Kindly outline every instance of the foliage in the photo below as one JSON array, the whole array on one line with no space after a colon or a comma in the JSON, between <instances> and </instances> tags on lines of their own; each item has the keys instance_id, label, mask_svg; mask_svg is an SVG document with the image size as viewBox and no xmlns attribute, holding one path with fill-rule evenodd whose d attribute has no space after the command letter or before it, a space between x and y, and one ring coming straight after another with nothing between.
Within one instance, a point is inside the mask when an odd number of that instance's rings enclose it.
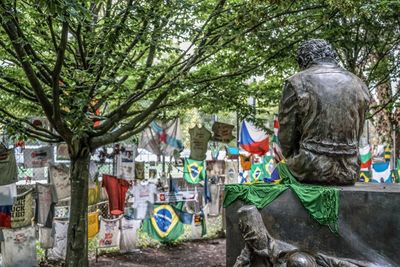
<instances>
[{"instance_id":1,"label":"foliage","mask_svg":"<svg viewBox=\"0 0 400 267\"><path fill-rule=\"evenodd\" d=\"M399 88L398 83L400 71L400 60L398 53L400 46L400 20L398 15L400 11L400 3L397 1L361 1L351 3L350 7L344 10L340 10L337 14L320 33L321 37L330 40L338 50L341 61L345 67L363 79L367 84L373 98L369 117L371 118L377 128L380 135L380 142L387 142L392 143L391 137L392 128L398 128L400 119L399 100Z\"/></svg>"},{"instance_id":2,"label":"foliage","mask_svg":"<svg viewBox=\"0 0 400 267\"><path fill-rule=\"evenodd\" d=\"M71 143L73 135L89 136L91 146L95 147L127 138L141 130L164 109L172 116L183 107L199 107L208 112L239 109L243 117L250 111L245 102L249 94L256 94L259 88L271 86L271 82L255 87L245 82L255 75L276 74L279 70L270 70L288 50L316 28L309 17L325 17L321 3L297 4L295 0L289 4L248 3L244 1L203 1L199 3L190 1L108 1L86 2L66 0L62 1L5 1L1 6L2 10L1 23L3 27L0 55L3 60L1 79L7 93L0 101L13 104L4 106L1 111L7 118L3 122L29 137L55 142L63 140ZM21 120L33 115L46 115L57 133L44 133ZM102 111L100 128L93 129L93 115L98 108ZM276 82L272 90L279 92L280 86ZM8 116L16 112L19 117ZM277 93L271 96L277 98Z\"/></svg>"}]
</instances>

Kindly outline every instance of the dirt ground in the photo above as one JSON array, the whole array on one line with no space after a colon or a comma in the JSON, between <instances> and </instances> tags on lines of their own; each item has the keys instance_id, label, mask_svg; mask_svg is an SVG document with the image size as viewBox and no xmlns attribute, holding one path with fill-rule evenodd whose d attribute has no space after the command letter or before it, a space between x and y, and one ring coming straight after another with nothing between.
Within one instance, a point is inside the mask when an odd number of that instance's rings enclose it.
<instances>
[{"instance_id":1,"label":"dirt ground","mask_svg":"<svg viewBox=\"0 0 400 267\"><path fill-rule=\"evenodd\" d=\"M94 258L90 258L90 266L106 266L110 267L119 266L142 267L144 266L183 267L187 266L190 267L202 266L200 267L216 267L225 266L226 246L226 239L214 239L210 240L189 241L173 246L162 246L158 248L148 248L142 249L137 252L123 254L119 253L109 253L99 256L97 263Z\"/></svg>"}]
</instances>

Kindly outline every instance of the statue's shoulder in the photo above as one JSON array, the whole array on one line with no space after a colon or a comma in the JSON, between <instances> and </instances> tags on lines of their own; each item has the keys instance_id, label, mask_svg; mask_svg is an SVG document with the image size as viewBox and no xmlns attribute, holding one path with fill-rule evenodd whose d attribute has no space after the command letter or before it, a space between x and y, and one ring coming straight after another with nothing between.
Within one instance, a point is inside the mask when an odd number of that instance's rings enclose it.
<instances>
[{"instance_id":1,"label":"statue's shoulder","mask_svg":"<svg viewBox=\"0 0 400 267\"><path fill-rule=\"evenodd\" d=\"M308 75L308 69L304 70L303 70L299 72L298 72L291 76L286 79L286 84L290 84L293 89L298 90L302 88L302 81L304 78L304 77Z\"/></svg>"},{"instance_id":2,"label":"statue's shoulder","mask_svg":"<svg viewBox=\"0 0 400 267\"><path fill-rule=\"evenodd\" d=\"M364 81L359 77L353 73L347 70L342 68L343 72L345 72L348 76L352 77L352 80L358 82L355 84L358 84L360 89L362 90L364 97L365 98L367 102L369 102L371 98L368 87Z\"/></svg>"}]
</instances>

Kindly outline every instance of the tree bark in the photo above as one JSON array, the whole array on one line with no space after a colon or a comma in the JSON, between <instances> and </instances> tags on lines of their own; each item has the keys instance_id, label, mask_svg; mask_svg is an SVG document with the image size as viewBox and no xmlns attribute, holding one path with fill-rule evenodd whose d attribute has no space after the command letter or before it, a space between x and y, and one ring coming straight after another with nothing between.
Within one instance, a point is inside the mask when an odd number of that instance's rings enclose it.
<instances>
[{"instance_id":1,"label":"tree bark","mask_svg":"<svg viewBox=\"0 0 400 267\"><path fill-rule=\"evenodd\" d=\"M87 226L88 196L89 163L90 161L90 151L88 147L84 145L84 140L80 140L70 146L71 166L71 200L70 215L68 231L67 253L66 260L66 266L75 267L84 267L88 266L88 249Z\"/></svg>"}]
</instances>

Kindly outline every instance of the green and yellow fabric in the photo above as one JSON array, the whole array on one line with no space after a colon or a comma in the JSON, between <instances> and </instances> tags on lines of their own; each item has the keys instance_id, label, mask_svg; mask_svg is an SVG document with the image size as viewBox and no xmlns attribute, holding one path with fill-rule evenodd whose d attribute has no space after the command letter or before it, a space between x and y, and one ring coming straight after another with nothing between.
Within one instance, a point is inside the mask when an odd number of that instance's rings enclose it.
<instances>
[{"instance_id":1,"label":"green and yellow fabric","mask_svg":"<svg viewBox=\"0 0 400 267\"><path fill-rule=\"evenodd\" d=\"M400 159L397 159L397 163L396 168L392 170L392 179L394 183L400 183Z\"/></svg>"},{"instance_id":2,"label":"green and yellow fabric","mask_svg":"<svg viewBox=\"0 0 400 267\"><path fill-rule=\"evenodd\" d=\"M169 242L177 240L183 233L184 231L183 223L179 219L177 214L172 206L167 204L161 205L155 205L151 217L143 221L143 230L151 237L159 241L164 242Z\"/></svg>"},{"instance_id":3,"label":"green and yellow fabric","mask_svg":"<svg viewBox=\"0 0 400 267\"><path fill-rule=\"evenodd\" d=\"M338 229L339 197L339 192L337 188L324 186L308 185L299 183L290 172L285 162L280 162L277 166L282 182L281 184L240 184L233 184L225 185L224 204L225 208L237 200L240 200L247 204L253 204L259 209L263 208L273 201L282 193L289 188L296 194L303 206L308 212L310 216L322 225L328 226L332 232L337 233Z\"/></svg>"},{"instance_id":4,"label":"green and yellow fabric","mask_svg":"<svg viewBox=\"0 0 400 267\"><path fill-rule=\"evenodd\" d=\"M204 180L206 176L206 170L205 166L204 161L193 160L191 159L186 158L184 162L184 175L183 177L188 183L193 184L198 184L199 182Z\"/></svg>"},{"instance_id":5,"label":"green and yellow fabric","mask_svg":"<svg viewBox=\"0 0 400 267\"><path fill-rule=\"evenodd\" d=\"M265 177L264 178L264 182L268 183L277 184L281 183L282 179L279 176L278 170L277 170L274 158L271 156L264 156L263 159L263 165Z\"/></svg>"},{"instance_id":6,"label":"green and yellow fabric","mask_svg":"<svg viewBox=\"0 0 400 267\"><path fill-rule=\"evenodd\" d=\"M359 182L369 183L371 179L371 172L367 170L362 170L361 172L360 170Z\"/></svg>"},{"instance_id":7,"label":"green and yellow fabric","mask_svg":"<svg viewBox=\"0 0 400 267\"><path fill-rule=\"evenodd\" d=\"M391 157L391 147L387 145L386 147L385 145L384 152L384 157L385 161L390 161Z\"/></svg>"},{"instance_id":8,"label":"green and yellow fabric","mask_svg":"<svg viewBox=\"0 0 400 267\"><path fill-rule=\"evenodd\" d=\"M258 183L262 182L266 175L264 172L264 167L262 163L258 163L256 164L252 164L250 171L250 183Z\"/></svg>"}]
</instances>

